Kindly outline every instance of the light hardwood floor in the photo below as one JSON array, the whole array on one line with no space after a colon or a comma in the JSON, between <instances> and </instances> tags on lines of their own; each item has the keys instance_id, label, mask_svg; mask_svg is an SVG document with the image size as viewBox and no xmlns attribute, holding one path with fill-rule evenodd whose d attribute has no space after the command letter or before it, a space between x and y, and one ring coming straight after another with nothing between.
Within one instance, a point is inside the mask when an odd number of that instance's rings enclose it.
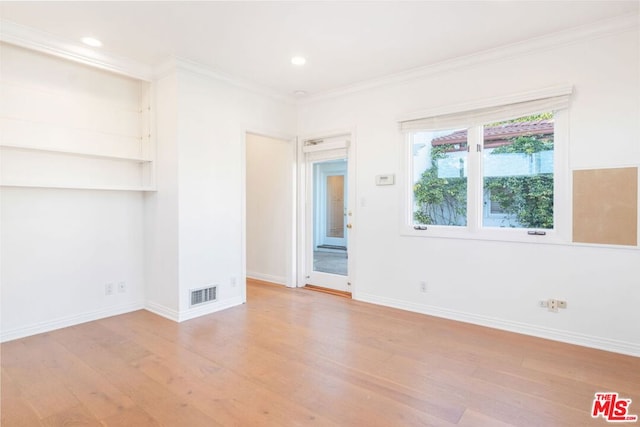
<instances>
[{"instance_id":1,"label":"light hardwood floor","mask_svg":"<svg viewBox=\"0 0 640 427\"><path fill-rule=\"evenodd\" d=\"M630 413L640 414L640 358L629 357L371 305L308 290L252 283L248 285L248 304L178 324L143 310L1 344L1 413L2 427L94 425L119 426L259 426L263 425L374 426L454 425L463 426L567 426L608 425L603 419L591 419L590 412L595 392L613 391L633 400Z\"/></svg>"}]
</instances>

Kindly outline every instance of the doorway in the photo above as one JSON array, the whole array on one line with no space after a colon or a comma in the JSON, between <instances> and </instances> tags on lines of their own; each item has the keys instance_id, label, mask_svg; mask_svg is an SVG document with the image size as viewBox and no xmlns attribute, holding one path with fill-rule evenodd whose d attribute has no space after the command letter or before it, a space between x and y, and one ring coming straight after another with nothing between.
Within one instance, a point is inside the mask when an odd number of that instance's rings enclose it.
<instances>
[{"instance_id":1,"label":"doorway","mask_svg":"<svg viewBox=\"0 0 640 427\"><path fill-rule=\"evenodd\" d=\"M337 137L303 141L302 145L304 178L304 185L301 186L304 215L300 215L303 222L303 242L300 247L302 254L302 285L309 285L341 292L351 293L350 267L352 250L349 236L351 232L353 216L351 208L353 193L350 183L351 171L349 159L349 136Z\"/></svg>"},{"instance_id":2,"label":"doorway","mask_svg":"<svg viewBox=\"0 0 640 427\"><path fill-rule=\"evenodd\" d=\"M245 221L244 255L245 275L248 279L291 287L296 287L296 147L295 140L278 138L247 132L245 139Z\"/></svg>"}]
</instances>

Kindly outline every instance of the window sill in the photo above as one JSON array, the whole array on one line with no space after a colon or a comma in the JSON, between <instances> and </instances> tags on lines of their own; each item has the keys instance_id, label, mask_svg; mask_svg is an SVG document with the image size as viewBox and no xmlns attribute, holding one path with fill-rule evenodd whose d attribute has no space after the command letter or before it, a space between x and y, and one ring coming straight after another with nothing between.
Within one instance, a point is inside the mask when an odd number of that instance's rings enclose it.
<instances>
[{"instance_id":1,"label":"window sill","mask_svg":"<svg viewBox=\"0 0 640 427\"><path fill-rule=\"evenodd\" d=\"M431 225L425 230L416 230L408 226L404 226L401 231L401 236L412 237L419 237L474 240L514 242L523 243L546 244L568 244L568 240L562 238L556 230L542 230L547 234L541 235L532 235L528 234L530 229L495 228L472 229L471 227L452 227Z\"/></svg>"},{"instance_id":2,"label":"window sill","mask_svg":"<svg viewBox=\"0 0 640 427\"><path fill-rule=\"evenodd\" d=\"M546 235L530 235L526 233L531 229L510 229L494 228L478 229L474 230L469 227L430 226L425 230L416 230L407 226L402 226L399 234L403 237L416 237L436 239L453 239L475 241L485 241L515 243L568 246L575 247L632 250L640 250L640 246L596 244L590 243L573 242L555 230L546 230Z\"/></svg>"}]
</instances>

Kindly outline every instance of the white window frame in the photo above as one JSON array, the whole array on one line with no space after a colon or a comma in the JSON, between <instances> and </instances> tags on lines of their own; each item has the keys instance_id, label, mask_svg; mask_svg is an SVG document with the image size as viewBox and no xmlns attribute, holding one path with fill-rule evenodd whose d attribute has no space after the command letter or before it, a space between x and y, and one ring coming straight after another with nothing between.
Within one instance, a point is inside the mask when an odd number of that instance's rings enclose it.
<instances>
[{"instance_id":1,"label":"white window frame","mask_svg":"<svg viewBox=\"0 0 640 427\"><path fill-rule=\"evenodd\" d=\"M464 115L471 115L475 112L494 109L506 112L504 119L510 119L509 105L534 100L570 95L573 88L569 85L561 85L530 92L493 99L482 102L448 107L428 112L418 113L400 120L403 147L401 165L403 171L401 175L402 199L400 234L404 236L521 242L534 243L552 243L563 244L569 242L571 233L570 173L568 157L569 143L569 108L564 108L554 111L554 229L536 230L545 233L540 235L532 235L528 233L537 229L486 227L482 225L483 213L482 157L484 148L478 152L476 146L483 143L483 129L481 123L465 124ZM413 223L413 157L411 136L418 128L402 130L402 123L418 121L425 117L427 123L433 117L445 117L444 125L421 129L425 130L440 130L446 128L467 128L468 132L467 183L467 226L428 225L426 229L416 230ZM458 116L463 117L458 123L447 122L447 116Z\"/></svg>"}]
</instances>

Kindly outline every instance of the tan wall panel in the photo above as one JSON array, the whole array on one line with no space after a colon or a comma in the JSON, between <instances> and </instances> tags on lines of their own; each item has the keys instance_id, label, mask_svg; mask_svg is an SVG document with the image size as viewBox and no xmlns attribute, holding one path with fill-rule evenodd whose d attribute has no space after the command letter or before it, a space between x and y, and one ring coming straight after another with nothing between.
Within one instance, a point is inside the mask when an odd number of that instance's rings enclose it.
<instances>
[{"instance_id":1,"label":"tan wall panel","mask_svg":"<svg viewBox=\"0 0 640 427\"><path fill-rule=\"evenodd\" d=\"M637 245L638 176L638 167L624 168L584 170L573 171L573 242L604 244L625 245Z\"/></svg>"}]
</instances>

